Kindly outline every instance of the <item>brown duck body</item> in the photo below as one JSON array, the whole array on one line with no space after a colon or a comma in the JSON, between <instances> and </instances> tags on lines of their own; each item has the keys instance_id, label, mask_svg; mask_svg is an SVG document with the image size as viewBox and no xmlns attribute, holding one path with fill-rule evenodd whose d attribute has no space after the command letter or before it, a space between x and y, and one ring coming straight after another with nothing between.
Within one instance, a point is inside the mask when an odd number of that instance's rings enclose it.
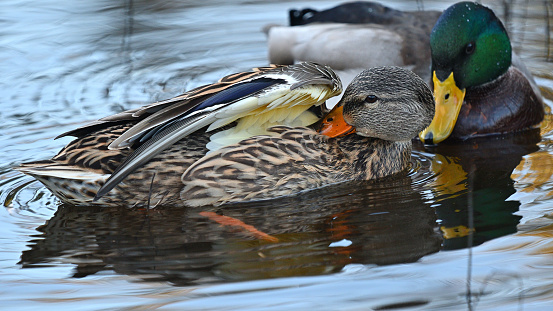
<instances>
[{"instance_id":1,"label":"brown duck body","mask_svg":"<svg viewBox=\"0 0 553 311\"><path fill-rule=\"evenodd\" d=\"M143 121L126 119L97 123L79 130L79 136L51 160L22 164L19 170L38 179L65 203L84 206L93 204L117 206L134 206L151 207L159 205L219 205L224 203L275 198L344 181L377 179L399 173L409 167L412 138L430 123L435 108L432 94L425 82L412 72L396 67L379 67L365 70L348 87L336 111L343 109L342 119L357 130L356 134L330 138L310 128L285 125L268 127L266 135L255 135L215 150L208 150L207 143L214 134L202 127L160 151L132 171L103 195L97 195L114 175L140 150L151 146L148 142L126 148L109 149L122 135ZM312 81L333 87L333 75L325 75ZM215 135L228 130L223 127L215 131ZM322 123L331 120L327 115ZM227 127L235 126L232 122Z\"/></svg>"},{"instance_id":2,"label":"brown duck body","mask_svg":"<svg viewBox=\"0 0 553 311\"><path fill-rule=\"evenodd\" d=\"M192 165L183 175L182 179L184 186L180 196L189 205L201 205L264 199L286 196L305 190L317 188L340 182L355 180L373 180L399 173L410 165L411 141L394 142L376 138L351 135L341 138L330 138L307 128L274 127L270 130L280 134L276 137L266 136L256 136L207 155Z\"/></svg>"},{"instance_id":3,"label":"brown duck body","mask_svg":"<svg viewBox=\"0 0 553 311\"><path fill-rule=\"evenodd\" d=\"M97 191L132 150L108 150L107 146L131 125L120 125L104 129L70 143L51 160L28 164L23 167L38 170L73 170L77 175L86 172L81 178L70 179L53 176L33 175L45 185L64 202L73 205L135 206L142 207L164 205L219 205L225 203L276 198L344 181L377 179L404 171L410 164L411 142L395 142L356 135L351 135L341 138L330 138L305 127L292 128L283 126L271 128L278 136L256 136L208 154L205 146L209 139L209 135L198 132L183 139L151 160L141 168L132 173L109 193L97 201L93 201Z\"/></svg>"},{"instance_id":4,"label":"brown duck body","mask_svg":"<svg viewBox=\"0 0 553 311\"><path fill-rule=\"evenodd\" d=\"M504 75L486 84L468 89L455 126L450 137L464 139L475 136L496 133L506 133L526 129L540 123L544 117L544 104L539 92L533 88L529 79L517 68L512 65Z\"/></svg>"}]
</instances>

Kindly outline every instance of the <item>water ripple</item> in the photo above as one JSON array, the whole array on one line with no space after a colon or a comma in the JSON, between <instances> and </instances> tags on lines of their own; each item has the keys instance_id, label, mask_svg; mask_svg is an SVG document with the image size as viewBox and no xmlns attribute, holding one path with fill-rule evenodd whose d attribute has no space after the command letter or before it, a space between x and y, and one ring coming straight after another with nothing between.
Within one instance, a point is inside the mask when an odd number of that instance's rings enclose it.
<instances>
[{"instance_id":1,"label":"water ripple","mask_svg":"<svg viewBox=\"0 0 553 311\"><path fill-rule=\"evenodd\" d=\"M10 169L21 162L48 159L71 139L51 140L57 135L90 120L176 95L188 89L212 82L226 74L266 64L265 38L260 29L267 23L285 23L287 9L305 3L254 1L231 2L219 0L197 2L171 1L53 1L1 0L0 31L0 92L4 107L18 107L0 111L0 201L4 206L0 214L2 302L6 308L50 308L79 309L126 308L195 309L380 309L405 306L426 309L457 309L469 306L468 297L478 301L476 309L548 309L551 299L551 262L552 138L551 115L547 116L540 130L431 148L415 143L411 167L406 175L379 182L358 182L335 185L288 198L205 209L170 208L150 210L99 208L78 208L62 205L39 183ZM528 62L543 92L549 109L553 104L552 64L544 58L543 4L528 2L529 10L520 10L517 2L507 29L513 30L513 46ZM279 240L273 243L259 239L244 229L224 227L205 216L204 212L233 217ZM425 1L425 8L445 8L443 1ZM397 8L416 9L410 2L396 1ZM329 1L309 3L318 9L332 5ZM503 12L497 4L491 3L498 12Z\"/></svg>"}]
</instances>

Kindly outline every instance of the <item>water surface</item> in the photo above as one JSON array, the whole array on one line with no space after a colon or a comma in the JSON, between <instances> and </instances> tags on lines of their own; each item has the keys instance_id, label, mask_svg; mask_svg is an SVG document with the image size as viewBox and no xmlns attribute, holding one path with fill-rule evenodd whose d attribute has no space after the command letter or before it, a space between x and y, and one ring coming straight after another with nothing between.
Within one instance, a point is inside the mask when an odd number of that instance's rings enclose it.
<instances>
[{"instance_id":1,"label":"water surface","mask_svg":"<svg viewBox=\"0 0 553 311\"><path fill-rule=\"evenodd\" d=\"M11 169L19 163L50 158L71 139L52 140L57 135L94 119L180 94L188 89L217 80L224 75L267 63L265 38L260 28L269 23L286 23L288 8L328 8L337 1L209 1L191 2L167 1L36 1L8 0L0 2L0 90L3 108L0 112L0 208L0 305L7 309L145 309L178 310L265 309L334 310L338 309L477 310L547 310L552 304L553 206L553 126L549 114L539 128L517 134L483 138L431 148L416 144L411 169L404 176L377 183L351 183L309 192L286 199L213 208L162 208L148 211L122 208L77 208L60 204L40 183ZM493 6L507 20L514 47L534 74L550 108L553 97L553 63L546 28L546 11L553 12L552 4L519 2L509 9ZM222 227L199 213L212 212L237 218L279 240L275 243L236 228ZM389 5L403 10L444 9L449 5L440 1L389 1Z\"/></svg>"}]
</instances>

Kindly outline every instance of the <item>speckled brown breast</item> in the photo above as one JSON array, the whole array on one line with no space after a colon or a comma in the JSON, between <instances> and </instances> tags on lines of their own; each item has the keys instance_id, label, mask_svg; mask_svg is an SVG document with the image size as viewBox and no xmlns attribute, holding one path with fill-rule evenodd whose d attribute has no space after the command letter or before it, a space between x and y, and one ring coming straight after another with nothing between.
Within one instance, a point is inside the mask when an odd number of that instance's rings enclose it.
<instances>
[{"instance_id":1,"label":"speckled brown breast","mask_svg":"<svg viewBox=\"0 0 553 311\"><path fill-rule=\"evenodd\" d=\"M231 202L267 199L294 194L304 190L317 188L339 182L354 180L369 180L391 175L405 170L409 164L411 148L411 142L393 142L356 135L350 135L344 138L331 139L306 128L292 128L281 126L272 129L281 135L276 137L258 136L243 141L237 145L229 146L208 155L192 165L182 176L184 187L180 195L185 205L196 206L210 204L216 205Z\"/></svg>"}]
</instances>

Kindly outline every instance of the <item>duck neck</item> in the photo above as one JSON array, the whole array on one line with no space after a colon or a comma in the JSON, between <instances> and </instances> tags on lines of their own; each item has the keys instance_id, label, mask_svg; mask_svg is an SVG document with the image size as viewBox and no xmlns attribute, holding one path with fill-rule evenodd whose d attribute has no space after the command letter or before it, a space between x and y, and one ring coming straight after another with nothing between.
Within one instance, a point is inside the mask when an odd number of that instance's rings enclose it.
<instances>
[{"instance_id":1,"label":"duck neck","mask_svg":"<svg viewBox=\"0 0 553 311\"><path fill-rule=\"evenodd\" d=\"M411 141L389 141L376 138L364 137L357 135L350 135L339 140L340 149L347 155L347 159L344 164L350 166L351 179L360 180L368 180L377 179L396 174L403 171L408 168L410 164L412 144Z\"/></svg>"}]
</instances>

